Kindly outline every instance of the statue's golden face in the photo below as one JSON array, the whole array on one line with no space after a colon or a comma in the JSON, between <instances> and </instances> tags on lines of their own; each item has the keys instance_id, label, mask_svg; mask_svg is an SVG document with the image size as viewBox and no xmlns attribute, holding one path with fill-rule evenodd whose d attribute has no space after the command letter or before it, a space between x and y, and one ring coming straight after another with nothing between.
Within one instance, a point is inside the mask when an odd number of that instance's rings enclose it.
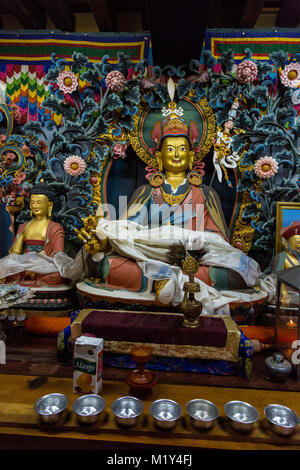
<instances>
[{"instance_id":1,"label":"statue's golden face","mask_svg":"<svg viewBox=\"0 0 300 470\"><path fill-rule=\"evenodd\" d=\"M48 214L48 209L51 205L47 196L42 194L38 195L39 194L35 195L31 195L30 200L30 207L33 215L36 216L47 216Z\"/></svg>"},{"instance_id":2,"label":"statue's golden face","mask_svg":"<svg viewBox=\"0 0 300 470\"><path fill-rule=\"evenodd\" d=\"M160 153L160 158L162 163L162 167L167 171L180 172L187 170L189 167L189 163L191 158L191 154L189 145L188 141L186 137L166 137L163 142Z\"/></svg>"},{"instance_id":3,"label":"statue's golden face","mask_svg":"<svg viewBox=\"0 0 300 470\"><path fill-rule=\"evenodd\" d=\"M290 250L296 251L300 253L300 235L292 235L288 240L288 245Z\"/></svg>"}]
</instances>

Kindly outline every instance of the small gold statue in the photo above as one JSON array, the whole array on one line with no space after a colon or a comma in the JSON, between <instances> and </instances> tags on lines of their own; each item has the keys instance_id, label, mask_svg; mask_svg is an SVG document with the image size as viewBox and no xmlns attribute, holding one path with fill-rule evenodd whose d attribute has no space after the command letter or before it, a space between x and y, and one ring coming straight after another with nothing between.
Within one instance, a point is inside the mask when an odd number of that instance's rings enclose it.
<instances>
[{"instance_id":1,"label":"small gold statue","mask_svg":"<svg viewBox=\"0 0 300 470\"><path fill-rule=\"evenodd\" d=\"M57 252L64 252L64 232L60 224L51 220L51 215L53 207L54 196L47 186L43 183L39 183L31 190L30 197L30 209L33 217L30 221L20 225L10 251L10 255L21 255L25 253L33 252L46 255L53 258ZM39 274L35 272L24 270L24 266L20 265L20 271L6 278L5 282L34 281L51 286L64 283L58 272L52 272L45 274Z\"/></svg>"}]
</instances>

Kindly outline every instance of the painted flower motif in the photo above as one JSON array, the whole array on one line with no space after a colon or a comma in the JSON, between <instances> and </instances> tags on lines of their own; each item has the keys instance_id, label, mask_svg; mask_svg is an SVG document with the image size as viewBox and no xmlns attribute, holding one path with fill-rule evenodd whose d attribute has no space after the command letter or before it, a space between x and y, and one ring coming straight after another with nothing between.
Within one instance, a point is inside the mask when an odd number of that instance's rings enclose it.
<instances>
[{"instance_id":1,"label":"painted flower motif","mask_svg":"<svg viewBox=\"0 0 300 470\"><path fill-rule=\"evenodd\" d=\"M5 142L7 138L5 134L0 134L0 144L4 144L4 142Z\"/></svg>"},{"instance_id":2,"label":"painted flower motif","mask_svg":"<svg viewBox=\"0 0 300 470\"><path fill-rule=\"evenodd\" d=\"M22 150L23 154L27 157L31 155L31 153L29 147L27 145L23 144L21 148L22 148Z\"/></svg>"},{"instance_id":3,"label":"painted flower motif","mask_svg":"<svg viewBox=\"0 0 300 470\"><path fill-rule=\"evenodd\" d=\"M113 157L114 159L123 158L123 160L126 156L126 149L128 145L126 144L125 144L118 143L114 145L112 149Z\"/></svg>"},{"instance_id":4,"label":"painted flower motif","mask_svg":"<svg viewBox=\"0 0 300 470\"><path fill-rule=\"evenodd\" d=\"M23 172L21 172L15 176L12 180L12 183L15 185L19 185L25 180L26 176L27 175Z\"/></svg>"},{"instance_id":5,"label":"painted flower motif","mask_svg":"<svg viewBox=\"0 0 300 470\"><path fill-rule=\"evenodd\" d=\"M253 61L247 60L238 64L236 71L237 78L240 83L249 83L254 81L257 75L258 70L256 65Z\"/></svg>"},{"instance_id":6,"label":"painted flower motif","mask_svg":"<svg viewBox=\"0 0 300 470\"><path fill-rule=\"evenodd\" d=\"M275 175L277 173L278 169L278 164L277 162L274 158L266 156L257 160L254 166L254 171L256 175L260 178L264 179L268 179Z\"/></svg>"},{"instance_id":7,"label":"painted flower motif","mask_svg":"<svg viewBox=\"0 0 300 470\"><path fill-rule=\"evenodd\" d=\"M16 122L20 123L20 122L22 118L21 111L20 107L15 104L11 104L10 106L13 112L13 118L14 118Z\"/></svg>"},{"instance_id":8,"label":"painted flower motif","mask_svg":"<svg viewBox=\"0 0 300 470\"><path fill-rule=\"evenodd\" d=\"M126 80L123 74L119 71L115 70L116 71L111 71L106 77L106 78L105 82L108 89L115 92L118 92L122 90L126 81Z\"/></svg>"},{"instance_id":9,"label":"painted flower motif","mask_svg":"<svg viewBox=\"0 0 300 470\"><path fill-rule=\"evenodd\" d=\"M281 81L286 87L295 88L299 87L300 85L300 64L297 62L292 62L284 67L284 68L281 75Z\"/></svg>"},{"instance_id":10,"label":"painted flower motif","mask_svg":"<svg viewBox=\"0 0 300 470\"><path fill-rule=\"evenodd\" d=\"M154 83L150 80L148 79L143 77L140 82L141 89L142 88L146 90L150 89L155 87L155 83Z\"/></svg>"},{"instance_id":11,"label":"painted flower motif","mask_svg":"<svg viewBox=\"0 0 300 470\"><path fill-rule=\"evenodd\" d=\"M84 173L86 166L86 164L84 160L80 157L76 155L72 155L72 156L67 157L64 163L64 168L67 173L72 176L78 176Z\"/></svg>"},{"instance_id":12,"label":"painted flower motif","mask_svg":"<svg viewBox=\"0 0 300 470\"><path fill-rule=\"evenodd\" d=\"M13 163L16 157L16 154L12 152L7 152L2 156L2 160L5 166L8 167L12 166Z\"/></svg>"},{"instance_id":13,"label":"painted flower motif","mask_svg":"<svg viewBox=\"0 0 300 470\"><path fill-rule=\"evenodd\" d=\"M57 79L57 82L59 89L65 93L71 93L76 90L78 85L78 81L77 78L73 72L69 71L61 71Z\"/></svg>"}]
</instances>

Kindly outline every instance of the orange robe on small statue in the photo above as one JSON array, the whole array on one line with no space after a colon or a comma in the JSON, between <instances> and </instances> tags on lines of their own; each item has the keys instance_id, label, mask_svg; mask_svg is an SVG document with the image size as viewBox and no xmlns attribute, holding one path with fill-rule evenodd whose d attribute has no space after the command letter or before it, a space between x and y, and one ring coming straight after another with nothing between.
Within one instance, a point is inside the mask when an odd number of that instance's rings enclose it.
<instances>
[{"instance_id":1,"label":"orange robe on small statue","mask_svg":"<svg viewBox=\"0 0 300 470\"><path fill-rule=\"evenodd\" d=\"M33 252L37 253L43 251L48 257L54 257L56 253L64 251L64 232L60 224L49 220L46 233L46 240L36 240L24 239L24 253ZM63 279L58 272L55 272L46 274L32 273L30 279L46 285L52 286L65 283ZM26 280L26 273L24 271L8 277L5 281L12 282L22 281ZM16 235L16 240L23 233L30 222L30 221L20 225Z\"/></svg>"}]
</instances>

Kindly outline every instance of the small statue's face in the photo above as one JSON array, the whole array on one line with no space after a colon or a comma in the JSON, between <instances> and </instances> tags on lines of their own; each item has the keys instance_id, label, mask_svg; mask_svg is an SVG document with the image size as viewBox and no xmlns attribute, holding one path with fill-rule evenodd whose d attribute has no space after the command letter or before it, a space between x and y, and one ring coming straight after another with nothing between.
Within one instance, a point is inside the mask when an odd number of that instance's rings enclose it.
<instances>
[{"instance_id":1,"label":"small statue's face","mask_svg":"<svg viewBox=\"0 0 300 470\"><path fill-rule=\"evenodd\" d=\"M30 200L30 207L33 215L36 216L47 216L48 214L48 209L50 205L50 204L49 200L47 196L42 194L40 195L36 194L38 195L31 195Z\"/></svg>"},{"instance_id":2,"label":"small statue's face","mask_svg":"<svg viewBox=\"0 0 300 470\"><path fill-rule=\"evenodd\" d=\"M227 120L229 121L226 121L224 125L224 129L225 131L227 130L231 130L234 126L234 124L232 120Z\"/></svg>"},{"instance_id":3,"label":"small statue's face","mask_svg":"<svg viewBox=\"0 0 300 470\"><path fill-rule=\"evenodd\" d=\"M290 250L296 251L300 253L300 235L292 235L288 240L288 246Z\"/></svg>"},{"instance_id":4,"label":"small statue's face","mask_svg":"<svg viewBox=\"0 0 300 470\"><path fill-rule=\"evenodd\" d=\"M167 171L179 172L184 171L188 169L191 156L190 148L189 143L186 137L166 137L163 142L161 149L160 156L162 163L163 168Z\"/></svg>"}]
</instances>

